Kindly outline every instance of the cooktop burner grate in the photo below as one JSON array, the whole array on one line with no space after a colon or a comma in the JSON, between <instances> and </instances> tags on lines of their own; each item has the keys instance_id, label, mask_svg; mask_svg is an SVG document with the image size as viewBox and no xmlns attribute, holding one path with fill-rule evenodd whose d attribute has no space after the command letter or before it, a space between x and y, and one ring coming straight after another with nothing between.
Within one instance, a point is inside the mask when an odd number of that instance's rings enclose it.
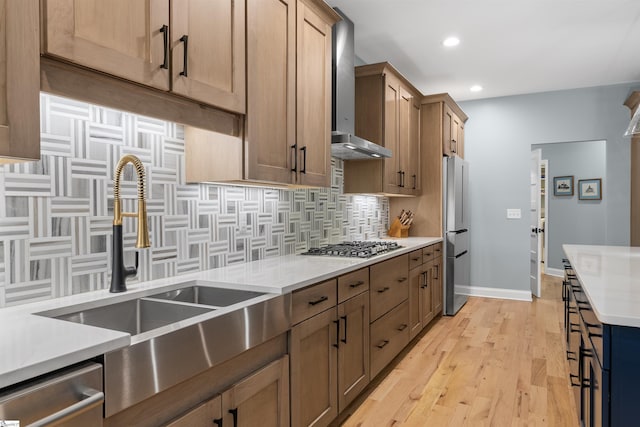
<instances>
[{"instance_id":1,"label":"cooktop burner grate","mask_svg":"<svg viewBox=\"0 0 640 427\"><path fill-rule=\"evenodd\" d=\"M300 255L329 256L346 257L367 258L392 251L403 247L396 242L374 241L352 241L329 245L318 248L310 248L309 251L303 253Z\"/></svg>"}]
</instances>

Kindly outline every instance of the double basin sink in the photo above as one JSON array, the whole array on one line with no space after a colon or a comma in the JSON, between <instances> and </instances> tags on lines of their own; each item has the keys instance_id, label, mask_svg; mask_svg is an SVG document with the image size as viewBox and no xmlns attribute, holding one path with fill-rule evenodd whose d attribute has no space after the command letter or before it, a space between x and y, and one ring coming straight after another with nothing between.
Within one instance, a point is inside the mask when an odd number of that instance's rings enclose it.
<instances>
[{"instance_id":1,"label":"double basin sink","mask_svg":"<svg viewBox=\"0 0 640 427\"><path fill-rule=\"evenodd\" d=\"M216 287L214 282L196 280L173 285L160 292L154 293L149 290L128 295L119 293L116 302L97 307L84 308L71 306L38 314L56 319L124 332L131 335L131 342L129 346L104 354L102 358L104 376L105 416L109 417L203 372L246 351L288 331L291 327L290 304L290 294L282 295Z\"/></svg>"},{"instance_id":2,"label":"double basin sink","mask_svg":"<svg viewBox=\"0 0 640 427\"><path fill-rule=\"evenodd\" d=\"M54 316L54 318L128 333L133 336L200 315L220 308L229 306L255 298L265 294L257 292L194 285L149 296L112 304L101 307L83 310L62 315Z\"/></svg>"}]
</instances>

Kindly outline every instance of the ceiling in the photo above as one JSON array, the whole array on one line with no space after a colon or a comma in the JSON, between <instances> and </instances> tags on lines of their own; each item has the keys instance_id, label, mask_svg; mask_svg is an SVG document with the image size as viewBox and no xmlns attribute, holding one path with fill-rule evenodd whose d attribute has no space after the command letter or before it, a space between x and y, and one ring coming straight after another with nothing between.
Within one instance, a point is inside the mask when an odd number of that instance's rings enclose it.
<instances>
[{"instance_id":1,"label":"ceiling","mask_svg":"<svg viewBox=\"0 0 640 427\"><path fill-rule=\"evenodd\" d=\"M424 94L447 92L456 100L464 100L640 81L640 0L373 0L325 0L332 6L340 8L355 24L355 54L366 63L389 61ZM456 48L446 48L441 43L448 36L456 36L462 41ZM469 90L472 85L481 85L483 90L475 93Z\"/></svg>"}]
</instances>

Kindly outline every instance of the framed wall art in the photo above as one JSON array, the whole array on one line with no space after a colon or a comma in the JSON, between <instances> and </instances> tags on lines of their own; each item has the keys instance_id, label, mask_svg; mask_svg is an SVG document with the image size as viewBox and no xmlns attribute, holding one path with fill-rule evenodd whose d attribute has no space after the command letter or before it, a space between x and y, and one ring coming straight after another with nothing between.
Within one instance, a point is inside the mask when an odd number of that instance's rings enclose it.
<instances>
[{"instance_id":1,"label":"framed wall art","mask_svg":"<svg viewBox=\"0 0 640 427\"><path fill-rule=\"evenodd\" d=\"M589 179L579 180L578 190L579 200L602 200L601 177L596 179Z\"/></svg>"},{"instance_id":2,"label":"framed wall art","mask_svg":"<svg viewBox=\"0 0 640 427\"><path fill-rule=\"evenodd\" d=\"M574 176L559 176L553 178L554 188L554 196L573 196L574 192Z\"/></svg>"}]
</instances>

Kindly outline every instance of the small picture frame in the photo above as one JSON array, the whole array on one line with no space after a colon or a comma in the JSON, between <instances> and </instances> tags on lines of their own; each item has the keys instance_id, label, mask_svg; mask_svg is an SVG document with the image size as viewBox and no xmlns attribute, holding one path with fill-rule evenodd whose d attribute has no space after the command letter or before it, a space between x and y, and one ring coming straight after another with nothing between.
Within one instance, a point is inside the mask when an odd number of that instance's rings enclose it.
<instances>
[{"instance_id":1,"label":"small picture frame","mask_svg":"<svg viewBox=\"0 0 640 427\"><path fill-rule=\"evenodd\" d=\"M553 178L554 186L554 196L574 196L574 176L559 176Z\"/></svg>"},{"instance_id":2,"label":"small picture frame","mask_svg":"<svg viewBox=\"0 0 640 427\"><path fill-rule=\"evenodd\" d=\"M601 177L596 179L589 179L579 180L579 188L578 190L579 200L602 200Z\"/></svg>"}]
</instances>

